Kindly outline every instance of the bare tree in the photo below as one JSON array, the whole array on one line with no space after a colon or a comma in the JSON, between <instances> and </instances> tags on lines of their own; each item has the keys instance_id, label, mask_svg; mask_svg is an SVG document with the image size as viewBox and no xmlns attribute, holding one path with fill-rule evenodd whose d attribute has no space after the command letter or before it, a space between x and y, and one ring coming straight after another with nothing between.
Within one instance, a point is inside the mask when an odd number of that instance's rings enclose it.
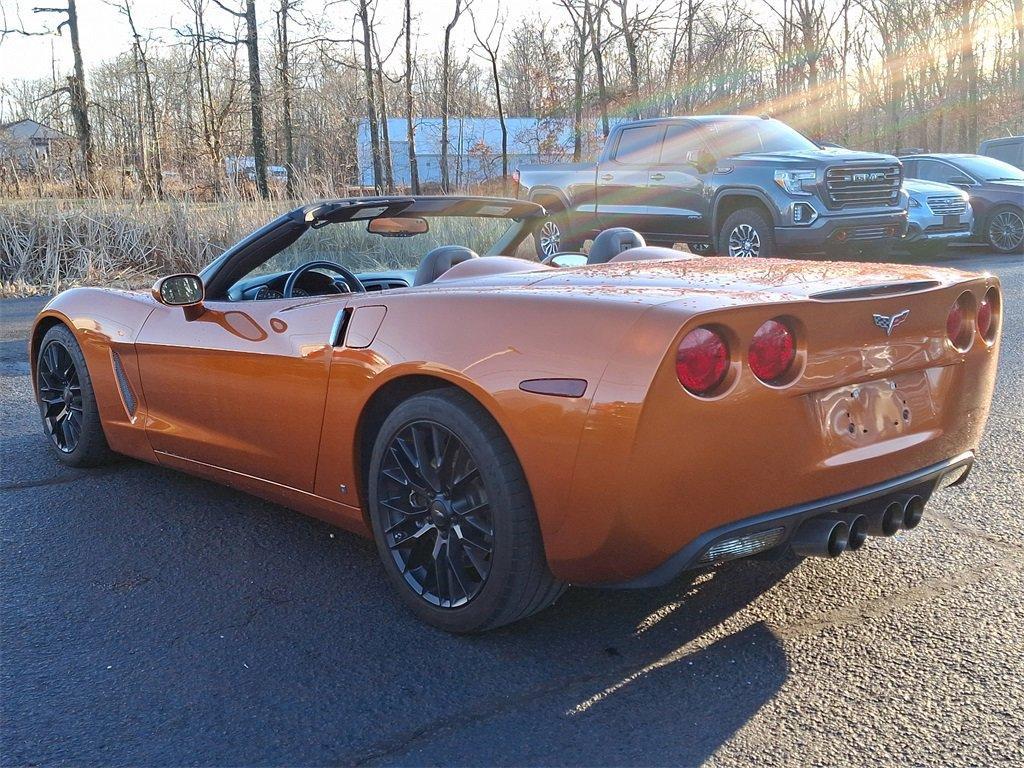
<instances>
[{"instance_id":1,"label":"bare tree","mask_svg":"<svg viewBox=\"0 0 1024 768\"><path fill-rule=\"evenodd\" d=\"M259 195L264 199L269 198L269 188L267 176L267 148L264 124L264 97L261 79L255 0L245 0L245 6L243 11L234 10L218 0L212 0L216 5L233 16L245 22L245 35L240 42L244 45L247 51L250 100L250 122L255 181Z\"/></svg>"},{"instance_id":2,"label":"bare tree","mask_svg":"<svg viewBox=\"0 0 1024 768\"><path fill-rule=\"evenodd\" d=\"M280 79L282 127L285 145L285 166L287 174L286 189L287 197L292 200L295 196L295 162L291 94L291 68L289 34L289 16L295 4L295 0L281 0L276 15L277 22L278 66Z\"/></svg>"},{"instance_id":3,"label":"bare tree","mask_svg":"<svg viewBox=\"0 0 1024 768\"><path fill-rule=\"evenodd\" d=\"M76 0L67 0L66 6L50 7L35 7L33 13L51 13L64 14L66 18L58 24L55 31L59 35L65 26L68 28L74 63L74 74L68 78L68 85L63 89L69 93L70 109L76 132L78 144L83 166L83 174L86 185L91 185L94 180L94 157L93 152L92 131L88 111L88 98L86 86L84 66L81 53Z\"/></svg>"},{"instance_id":4,"label":"bare tree","mask_svg":"<svg viewBox=\"0 0 1024 768\"><path fill-rule=\"evenodd\" d=\"M463 12L467 10L471 4L472 0L455 0L454 12L450 22L445 27L442 62L441 125L441 188L446 193L450 191L449 147L449 122L451 98L451 36Z\"/></svg>"},{"instance_id":5,"label":"bare tree","mask_svg":"<svg viewBox=\"0 0 1024 768\"><path fill-rule=\"evenodd\" d=\"M502 174L502 192L508 194L508 131L502 99L498 62L501 44L504 33L506 17L501 14L500 1L496 8L494 18L486 34L482 36L478 30L476 18L471 10L470 15L478 48L489 64L493 81L496 106L501 132Z\"/></svg>"},{"instance_id":6,"label":"bare tree","mask_svg":"<svg viewBox=\"0 0 1024 768\"><path fill-rule=\"evenodd\" d=\"M405 100L407 127L407 136L408 158L410 169L410 181L412 194L420 194L420 188L418 166L415 144L413 85L414 69L412 55L412 25L411 0L405 0L404 11L405 65Z\"/></svg>"}]
</instances>

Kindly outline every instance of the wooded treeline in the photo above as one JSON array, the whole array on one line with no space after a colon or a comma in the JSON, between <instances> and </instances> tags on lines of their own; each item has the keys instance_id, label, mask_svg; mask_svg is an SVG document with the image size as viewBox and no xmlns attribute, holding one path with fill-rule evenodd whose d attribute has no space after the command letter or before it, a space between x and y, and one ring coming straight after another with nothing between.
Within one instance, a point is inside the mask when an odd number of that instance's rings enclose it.
<instances>
[{"instance_id":1,"label":"wooded treeline","mask_svg":"<svg viewBox=\"0 0 1024 768\"><path fill-rule=\"evenodd\" d=\"M379 190L392 190L390 144L415 132L417 117L496 117L533 117L568 140L546 150L573 160L593 156L615 118L693 113L770 113L814 137L857 148L888 151L917 147L934 151L976 151L980 139L1024 131L1024 0L546 0L512 23L497 2L466 0L181 0L180 24L174 30L140 28L134 0L111 0L131 35L130 49L111 53L87 71L81 60L76 0L60 0L5 27L3 35L38 35L41 53L59 27L57 46L71 46L75 66L46 80L2 83L0 119L36 119L72 136L62 179L51 156L48 169L2 168L8 190L30 195L44 190L40 174L86 194L223 196L240 184L226 175L224 158L253 157L253 166L240 183L257 195L336 194L357 181L356 146L359 121L369 119L373 176ZM446 172L450 136L441 134L441 189L452 187ZM404 136L388 136L387 118L405 117ZM287 185L268 178L268 164L288 168ZM414 144L407 144L414 188L419 187ZM498 161L502 177L513 169Z\"/></svg>"}]
</instances>

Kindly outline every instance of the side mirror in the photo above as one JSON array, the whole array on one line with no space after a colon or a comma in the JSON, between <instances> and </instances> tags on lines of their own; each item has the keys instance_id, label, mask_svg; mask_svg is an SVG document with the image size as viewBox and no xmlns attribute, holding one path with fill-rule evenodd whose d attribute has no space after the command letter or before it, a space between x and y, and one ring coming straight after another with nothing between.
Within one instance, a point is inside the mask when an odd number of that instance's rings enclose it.
<instances>
[{"instance_id":1,"label":"side mirror","mask_svg":"<svg viewBox=\"0 0 1024 768\"><path fill-rule=\"evenodd\" d=\"M699 173L707 173L714 169L717 161L711 153L704 150L696 150L686 152L686 163L693 166Z\"/></svg>"},{"instance_id":2,"label":"side mirror","mask_svg":"<svg viewBox=\"0 0 1024 768\"><path fill-rule=\"evenodd\" d=\"M200 278L192 274L178 274L161 278L153 285L152 294L157 301L167 306L180 306L185 310L186 318L190 320L197 316L196 310L200 308L204 299L204 287Z\"/></svg>"}]
</instances>

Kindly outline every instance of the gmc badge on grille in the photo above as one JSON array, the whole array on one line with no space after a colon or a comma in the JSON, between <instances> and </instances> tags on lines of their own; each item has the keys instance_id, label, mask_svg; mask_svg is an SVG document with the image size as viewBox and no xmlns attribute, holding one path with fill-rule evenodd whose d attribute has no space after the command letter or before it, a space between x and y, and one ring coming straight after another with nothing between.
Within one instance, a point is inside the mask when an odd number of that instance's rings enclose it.
<instances>
[{"instance_id":1,"label":"gmc badge on grille","mask_svg":"<svg viewBox=\"0 0 1024 768\"><path fill-rule=\"evenodd\" d=\"M885 172L861 172L861 173L852 173L852 180L861 182L876 181L885 179Z\"/></svg>"}]
</instances>

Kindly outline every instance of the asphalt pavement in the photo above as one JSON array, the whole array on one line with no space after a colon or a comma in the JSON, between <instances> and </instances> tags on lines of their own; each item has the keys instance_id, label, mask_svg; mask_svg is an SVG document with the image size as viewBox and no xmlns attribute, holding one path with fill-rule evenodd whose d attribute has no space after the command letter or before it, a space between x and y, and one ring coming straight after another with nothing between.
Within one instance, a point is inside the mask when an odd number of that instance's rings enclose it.
<instances>
[{"instance_id":1,"label":"asphalt pavement","mask_svg":"<svg viewBox=\"0 0 1024 768\"><path fill-rule=\"evenodd\" d=\"M967 485L936 496L919 528L830 561L735 562L657 590L634 592L570 589L554 607L517 625L475 638L452 637L415 621L391 594L370 543L288 510L176 472L128 460L100 470L75 471L58 464L44 440L30 389L24 339L40 300L0 301L0 472L0 765L305 766L340 765L995 765L1024 765L1024 269L1021 258L963 252L942 263L993 272L1003 279L1005 316L1001 366L995 402L977 465Z\"/></svg>"}]
</instances>

